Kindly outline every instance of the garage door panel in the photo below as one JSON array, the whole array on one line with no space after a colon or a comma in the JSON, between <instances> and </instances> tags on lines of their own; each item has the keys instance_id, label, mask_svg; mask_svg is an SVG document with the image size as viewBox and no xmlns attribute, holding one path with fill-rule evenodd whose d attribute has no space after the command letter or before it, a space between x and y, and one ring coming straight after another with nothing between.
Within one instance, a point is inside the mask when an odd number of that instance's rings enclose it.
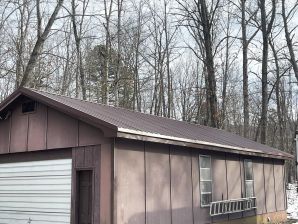
<instances>
[{"instance_id":1,"label":"garage door panel","mask_svg":"<svg viewBox=\"0 0 298 224\"><path fill-rule=\"evenodd\" d=\"M65 196L55 195L50 195L42 194L37 196L35 195L24 195L21 196L17 195L9 195L5 194L4 196L0 195L0 205L5 202L22 202L27 203L25 202L38 203L69 203L69 199L70 195Z\"/></svg>"},{"instance_id":2,"label":"garage door panel","mask_svg":"<svg viewBox=\"0 0 298 224\"><path fill-rule=\"evenodd\" d=\"M22 224L26 223L37 224L47 224L54 223L59 224L70 223L71 197L71 176L72 164L71 159L63 159L59 160L54 160L14 163L0 164L0 224Z\"/></svg>"},{"instance_id":3,"label":"garage door panel","mask_svg":"<svg viewBox=\"0 0 298 224\"><path fill-rule=\"evenodd\" d=\"M41 177L39 176L47 177L52 178L50 177L57 176L71 176L71 171L69 170L60 170L56 171L52 170L54 171L46 171L40 172L42 171L30 172L14 172L0 173L0 179L3 178L5 179L17 177Z\"/></svg>"},{"instance_id":4,"label":"garage door panel","mask_svg":"<svg viewBox=\"0 0 298 224\"><path fill-rule=\"evenodd\" d=\"M4 185L0 186L0 189L4 191L23 191L26 187L30 189L29 193L30 192L35 191L47 191L51 192L56 191L69 191L71 190L71 186L63 185L51 184L53 185L14 185L10 186L8 185Z\"/></svg>"},{"instance_id":5,"label":"garage door panel","mask_svg":"<svg viewBox=\"0 0 298 224\"><path fill-rule=\"evenodd\" d=\"M31 223L46 224L60 223L63 224L69 224L69 218L67 214L56 213L52 215L54 217L50 220L48 219L48 215L43 215L39 213L33 212L25 212L19 211L17 212L9 211L4 212L0 212L0 215L1 219L0 224L27 224L30 218L31 222Z\"/></svg>"},{"instance_id":6,"label":"garage door panel","mask_svg":"<svg viewBox=\"0 0 298 224\"><path fill-rule=\"evenodd\" d=\"M0 173L7 173L22 172L20 173L27 172L35 172L54 171L68 171L71 166L70 164L56 164L55 166L51 165L40 165L24 166L18 166L4 167L0 167Z\"/></svg>"},{"instance_id":7,"label":"garage door panel","mask_svg":"<svg viewBox=\"0 0 298 224\"><path fill-rule=\"evenodd\" d=\"M38 177L34 177L20 178L22 177L14 178L0 178L0 186L4 186L6 185L10 186L19 185L25 186L27 185L29 186L36 185L40 186L45 185L71 185L71 181L70 176L61 176L63 177L55 178L50 178Z\"/></svg>"}]
</instances>

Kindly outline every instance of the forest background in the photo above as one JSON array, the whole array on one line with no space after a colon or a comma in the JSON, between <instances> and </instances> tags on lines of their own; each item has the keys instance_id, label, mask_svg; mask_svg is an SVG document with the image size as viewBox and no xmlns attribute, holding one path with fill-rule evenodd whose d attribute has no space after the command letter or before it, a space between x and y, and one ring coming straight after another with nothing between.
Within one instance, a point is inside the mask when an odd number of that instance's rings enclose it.
<instances>
[{"instance_id":1,"label":"forest background","mask_svg":"<svg viewBox=\"0 0 298 224\"><path fill-rule=\"evenodd\" d=\"M0 0L0 102L17 88L23 86L138 111L222 129L229 131L293 154L295 153L295 132L297 128L298 98L298 65L297 61L298 39L298 2L281 0ZM288 163L288 182L295 179L295 163Z\"/></svg>"}]
</instances>

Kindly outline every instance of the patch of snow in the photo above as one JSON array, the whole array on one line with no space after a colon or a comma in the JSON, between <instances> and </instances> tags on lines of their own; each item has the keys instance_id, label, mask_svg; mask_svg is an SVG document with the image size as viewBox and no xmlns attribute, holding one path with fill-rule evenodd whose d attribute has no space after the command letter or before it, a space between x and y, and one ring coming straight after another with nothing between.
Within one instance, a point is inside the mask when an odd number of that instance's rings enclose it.
<instances>
[{"instance_id":1,"label":"patch of snow","mask_svg":"<svg viewBox=\"0 0 298 224\"><path fill-rule=\"evenodd\" d=\"M287 208L288 219L297 220L298 222L298 194L297 190L298 184L296 183L294 184L288 184L287 189L287 196L288 210ZM297 221L296 223L298 223Z\"/></svg>"}]
</instances>

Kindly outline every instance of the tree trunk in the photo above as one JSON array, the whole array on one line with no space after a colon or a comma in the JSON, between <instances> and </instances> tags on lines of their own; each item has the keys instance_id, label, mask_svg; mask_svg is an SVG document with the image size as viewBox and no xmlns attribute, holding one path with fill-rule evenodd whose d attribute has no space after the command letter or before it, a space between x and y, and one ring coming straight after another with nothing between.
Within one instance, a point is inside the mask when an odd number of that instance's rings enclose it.
<instances>
[{"instance_id":1,"label":"tree trunk","mask_svg":"<svg viewBox=\"0 0 298 224\"><path fill-rule=\"evenodd\" d=\"M78 65L78 69L80 80L80 84L82 91L82 96L85 101L86 99L86 89L85 78L85 74L83 62L81 46L81 33L79 33L76 22L76 9L75 0L72 0L72 15L71 15L73 27L74 39L75 37L76 52ZM84 15L83 16L84 18Z\"/></svg>"},{"instance_id":2,"label":"tree trunk","mask_svg":"<svg viewBox=\"0 0 298 224\"><path fill-rule=\"evenodd\" d=\"M216 83L215 75L214 62L212 47L211 26L209 19L210 15L208 15L208 11L207 6L205 0L200 0L198 3L200 4L200 8L202 24L204 40L204 46L206 57L205 61L204 62L206 66L207 75L208 83L207 89L208 95L207 93L209 103L210 111L210 126L213 127L218 127L218 119L217 104Z\"/></svg>"},{"instance_id":3,"label":"tree trunk","mask_svg":"<svg viewBox=\"0 0 298 224\"><path fill-rule=\"evenodd\" d=\"M274 44L270 39L269 42L273 53L276 70L276 81L275 88L276 102L277 110L278 122L279 140L279 148L280 150L284 150L284 134L283 121L283 117L281 108L280 95L280 74L279 59L277 53L275 49Z\"/></svg>"},{"instance_id":4,"label":"tree trunk","mask_svg":"<svg viewBox=\"0 0 298 224\"><path fill-rule=\"evenodd\" d=\"M295 54L294 52L292 38L289 36L291 35L288 29L288 25L286 13L285 8L285 0L282 0L282 15L284 26L285 34L287 45L289 51L290 57L290 61L293 68L294 73L297 80L298 82L298 66L296 60Z\"/></svg>"},{"instance_id":5,"label":"tree trunk","mask_svg":"<svg viewBox=\"0 0 298 224\"><path fill-rule=\"evenodd\" d=\"M29 60L24 73L20 86L24 86L27 84L29 77L29 76L33 70L41 53L43 46L43 45L47 38L50 32L52 26L56 18L59 11L63 4L64 0L59 0L42 34L38 37L32 52L30 56Z\"/></svg>"},{"instance_id":6,"label":"tree trunk","mask_svg":"<svg viewBox=\"0 0 298 224\"><path fill-rule=\"evenodd\" d=\"M249 103L248 82L248 43L247 39L246 22L246 5L245 7L246 0L241 0L241 18L242 38L242 49L243 60L242 64L243 82L243 103L244 127L243 126L244 137L249 137Z\"/></svg>"},{"instance_id":7,"label":"tree trunk","mask_svg":"<svg viewBox=\"0 0 298 224\"><path fill-rule=\"evenodd\" d=\"M272 0L272 9L270 21L268 25L267 24L267 16L268 16L266 12L266 0L260 0L260 4L259 5L261 12L261 28L263 40L262 62L262 99L261 120L260 128L261 136L261 142L262 144L266 144L267 129L268 109L268 83L267 85L268 80L267 75L268 77L268 54L269 36L271 32L273 23L275 18L275 0Z\"/></svg>"}]
</instances>

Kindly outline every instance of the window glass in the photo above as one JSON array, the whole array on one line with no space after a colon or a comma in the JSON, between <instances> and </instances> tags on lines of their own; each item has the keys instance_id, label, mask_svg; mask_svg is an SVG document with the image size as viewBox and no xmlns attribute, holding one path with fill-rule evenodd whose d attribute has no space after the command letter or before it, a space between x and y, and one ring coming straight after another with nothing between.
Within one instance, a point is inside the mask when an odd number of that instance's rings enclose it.
<instances>
[{"instance_id":1,"label":"window glass","mask_svg":"<svg viewBox=\"0 0 298 224\"><path fill-rule=\"evenodd\" d=\"M211 201L212 201L212 185L211 166L211 157L209 156L201 156L199 157L200 171L200 181L201 201L201 206L209 206Z\"/></svg>"},{"instance_id":2,"label":"window glass","mask_svg":"<svg viewBox=\"0 0 298 224\"><path fill-rule=\"evenodd\" d=\"M201 194L201 205L204 206L208 206L212 200L212 194L210 193L208 194Z\"/></svg>"},{"instance_id":3,"label":"window glass","mask_svg":"<svg viewBox=\"0 0 298 224\"><path fill-rule=\"evenodd\" d=\"M211 163L210 156L200 156L200 168L209 168L211 167Z\"/></svg>"},{"instance_id":4,"label":"window glass","mask_svg":"<svg viewBox=\"0 0 298 224\"><path fill-rule=\"evenodd\" d=\"M254 187L253 170L253 164L251 160L244 160L244 164L245 184L245 197L254 197Z\"/></svg>"},{"instance_id":5,"label":"window glass","mask_svg":"<svg viewBox=\"0 0 298 224\"><path fill-rule=\"evenodd\" d=\"M210 181L202 181L201 184L201 189L202 193L211 193L212 186L212 182Z\"/></svg>"},{"instance_id":6,"label":"window glass","mask_svg":"<svg viewBox=\"0 0 298 224\"><path fill-rule=\"evenodd\" d=\"M211 172L210 168L201 168L201 176L200 174L201 180L203 180L207 181L211 180Z\"/></svg>"},{"instance_id":7,"label":"window glass","mask_svg":"<svg viewBox=\"0 0 298 224\"><path fill-rule=\"evenodd\" d=\"M250 160L245 160L244 167L245 165L245 179L248 180L253 180L252 167L252 161Z\"/></svg>"},{"instance_id":8,"label":"window glass","mask_svg":"<svg viewBox=\"0 0 298 224\"><path fill-rule=\"evenodd\" d=\"M246 197L253 197L254 196L253 181L246 181L246 190L245 188Z\"/></svg>"}]
</instances>

